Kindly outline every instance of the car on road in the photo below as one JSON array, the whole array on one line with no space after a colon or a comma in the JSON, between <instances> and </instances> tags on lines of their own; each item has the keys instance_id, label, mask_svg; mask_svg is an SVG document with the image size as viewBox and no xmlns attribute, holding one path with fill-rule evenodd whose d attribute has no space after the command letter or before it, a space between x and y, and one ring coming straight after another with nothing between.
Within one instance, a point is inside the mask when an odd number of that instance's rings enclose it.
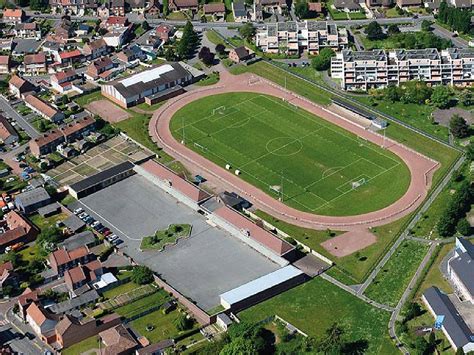
<instances>
[{"instance_id":1,"label":"car on road","mask_svg":"<svg viewBox=\"0 0 474 355\"><path fill-rule=\"evenodd\" d=\"M35 335L29 332L26 332L24 335L30 340L31 340L35 339Z\"/></svg>"}]
</instances>

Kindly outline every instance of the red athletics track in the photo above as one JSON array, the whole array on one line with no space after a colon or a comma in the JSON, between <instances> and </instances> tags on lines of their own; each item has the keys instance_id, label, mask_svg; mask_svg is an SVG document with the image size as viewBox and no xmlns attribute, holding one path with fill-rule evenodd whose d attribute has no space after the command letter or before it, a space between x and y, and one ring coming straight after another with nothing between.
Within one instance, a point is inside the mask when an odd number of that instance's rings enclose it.
<instances>
[{"instance_id":1,"label":"red athletics track","mask_svg":"<svg viewBox=\"0 0 474 355\"><path fill-rule=\"evenodd\" d=\"M323 216L297 210L284 204L220 166L208 160L174 139L169 128L170 121L175 113L181 108L193 101L206 96L232 92L252 92L270 95L280 98L284 98L294 104L355 134L380 146L384 143L383 137L375 133L368 131L343 117L292 93L268 81L249 74L244 74L236 76L232 75L225 70L221 70L219 83L212 86L196 89L170 100L155 112L149 124L149 131L152 139L162 147L168 153L196 171L201 171L211 183L244 196L258 208L272 215L277 218L296 225L317 229L324 229L328 228L347 231L368 233L367 228L386 224L399 219L416 209L426 197L431 184L433 173L438 167L438 163L396 142L386 139L385 148L399 156L409 168L411 175L411 181L407 191L401 198L392 204L380 210L364 214L351 216Z\"/></svg>"}]
</instances>

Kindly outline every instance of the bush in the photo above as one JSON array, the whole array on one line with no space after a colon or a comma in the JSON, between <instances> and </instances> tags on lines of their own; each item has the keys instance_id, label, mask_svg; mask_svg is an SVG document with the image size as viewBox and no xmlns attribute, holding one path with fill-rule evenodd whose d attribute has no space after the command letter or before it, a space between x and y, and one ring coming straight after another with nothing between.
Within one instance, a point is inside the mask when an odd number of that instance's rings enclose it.
<instances>
[{"instance_id":1,"label":"bush","mask_svg":"<svg viewBox=\"0 0 474 355\"><path fill-rule=\"evenodd\" d=\"M330 69L331 59L334 55L335 57L335 53L332 49L328 48L323 48L317 56L313 58L312 62L312 66L315 70L322 71Z\"/></svg>"},{"instance_id":2,"label":"bush","mask_svg":"<svg viewBox=\"0 0 474 355\"><path fill-rule=\"evenodd\" d=\"M153 273L148 267L139 265L141 266L135 266L132 272L131 279L131 281L137 284L142 285L151 283L155 280L154 279Z\"/></svg>"},{"instance_id":3,"label":"bush","mask_svg":"<svg viewBox=\"0 0 474 355\"><path fill-rule=\"evenodd\" d=\"M456 226L456 229L458 233L464 236L470 236L472 231L471 225L470 224L465 217L464 219L459 220Z\"/></svg>"},{"instance_id":4,"label":"bush","mask_svg":"<svg viewBox=\"0 0 474 355\"><path fill-rule=\"evenodd\" d=\"M183 331L188 330L192 328L194 322L192 318L188 318L187 314L183 313L182 313L178 316L179 317L175 319L174 324L175 325L177 330L179 331Z\"/></svg>"}]
</instances>

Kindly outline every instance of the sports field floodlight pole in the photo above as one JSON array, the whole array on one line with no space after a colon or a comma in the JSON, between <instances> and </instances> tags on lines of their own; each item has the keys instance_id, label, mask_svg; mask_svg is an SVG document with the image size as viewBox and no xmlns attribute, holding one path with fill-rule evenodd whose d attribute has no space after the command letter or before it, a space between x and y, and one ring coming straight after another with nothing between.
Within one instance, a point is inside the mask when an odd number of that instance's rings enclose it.
<instances>
[{"instance_id":1,"label":"sports field floodlight pole","mask_svg":"<svg viewBox=\"0 0 474 355\"><path fill-rule=\"evenodd\" d=\"M284 197L283 192L283 180L284 178L283 173L283 169L281 172L281 178L280 193L280 200L282 203L284 198L283 195Z\"/></svg>"},{"instance_id":2,"label":"sports field floodlight pole","mask_svg":"<svg viewBox=\"0 0 474 355\"><path fill-rule=\"evenodd\" d=\"M182 144L185 144L185 115L183 115L182 118Z\"/></svg>"},{"instance_id":3,"label":"sports field floodlight pole","mask_svg":"<svg viewBox=\"0 0 474 355\"><path fill-rule=\"evenodd\" d=\"M386 128L384 128L383 133L383 137L382 148L385 148L386 134Z\"/></svg>"}]
</instances>

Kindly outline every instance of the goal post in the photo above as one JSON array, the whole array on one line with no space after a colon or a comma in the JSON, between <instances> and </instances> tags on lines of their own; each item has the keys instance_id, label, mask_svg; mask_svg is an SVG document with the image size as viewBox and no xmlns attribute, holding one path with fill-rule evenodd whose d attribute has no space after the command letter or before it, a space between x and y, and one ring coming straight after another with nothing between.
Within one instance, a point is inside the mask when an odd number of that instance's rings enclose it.
<instances>
[{"instance_id":1,"label":"goal post","mask_svg":"<svg viewBox=\"0 0 474 355\"><path fill-rule=\"evenodd\" d=\"M215 115L216 113L220 114L223 114L224 110L225 112L226 107L224 106L220 106L218 107L213 109L212 114L213 115Z\"/></svg>"},{"instance_id":2,"label":"goal post","mask_svg":"<svg viewBox=\"0 0 474 355\"><path fill-rule=\"evenodd\" d=\"M361 179L352 182L352 189L356 189L361 186L365 184L366 183L366 179L365 178L361 178Z\"/></svg>"},{"instance_id":3,"label":"goal post","mask_svg":"<svg viewBox=\"0 0 474 355\"><path fill-rule=\"evenodd\" d=\"M254 76L252 75L248 80L248 85L251 86L256 84L260 82L260 78L256 76Z\"/></svg>"}]
</instances>

